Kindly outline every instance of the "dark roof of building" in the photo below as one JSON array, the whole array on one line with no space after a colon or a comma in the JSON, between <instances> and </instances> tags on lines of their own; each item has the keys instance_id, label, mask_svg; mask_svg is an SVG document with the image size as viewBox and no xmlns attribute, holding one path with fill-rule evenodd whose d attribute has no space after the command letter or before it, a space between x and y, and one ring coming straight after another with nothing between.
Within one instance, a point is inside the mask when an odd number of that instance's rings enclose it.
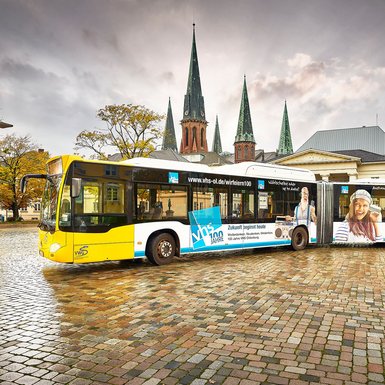
<instances>
[{"instance_id":1,"label":"dark roof of building","mask_svg":"<svg viewBox=\"0 0 385 385\"><path fill-rule=\"evenodd\" d=\"M116 153L112 155L108 155L107 160L110 161L115 161L115 162L123 160L122 159L122 157L120 153Z\"/></svg>"},{"instance_id":2,"label":"dark roof of building","mask_svg":"<svg viewBox=\"0 0 385 385\"><path fill-rule=\"evenodd\" d=\"M185 154L184 156L189 162L202 164L214 166L221 165L230 164L234 163L233 156L233 154L227 153L218 154L215 152L202 152L200 153L195 153Z\"/></svg>"},{"instance_id":3,"label":"dark roof of building","mask_svg":"<svg viewBox=\"0 0 385 385\"><path fill-rule=\"evenodd\" d=\"M149 157L157 159L168 160L186 162L188 161L181 155L175 151L171 149L168 149L164 150L160 150L152 152L149 156ZM111 161L121 161L122 159L121 154L119 153L115 153L115 154L108 156L108 160Z\"/></svg>"},{"instance_id":4,"label":"dark roof of building","mask_svg":"<svg viewBox=\"0 0 385 385\"><path fill-rule=\"evenodd\" d=\"M185 162L189 161L185 159L182 155L175 151L171 149L168 149L164 150L160 150L152 152L150 155L151 158L166 160L170 160L177 161Z\"/></svg>"},{"instance_id":5,"label":"dark roof of building","mask_svg":"<svg viewBox=\"0 0 385 385\"><path fill-rule=\"evenodd\" d=\"M355 157L360 158L363 163L378 162L384 162L385 160L385 156L367 151L358 149L356 150L349 150L331 151L334 153L351 156Z\"/></svg>"},{"instance_id":6,"label":"dark roof of building","mask_svg":"<svg viewBox=\"0 0 385 385\"><path fill-rule=\"evenodd\" d=\"M351 150L360 149L373 153L385 155L385 132L378 126L364 126L362 127L318 131L309 138L296 152L300 152L309 149L315 149L332 152L333 151Z\"/></svg>"},{"instance_id":7,"label":"dark roof of building","mask_svg":"<svg viewBox=\"0 0 385 385\"><path fill-rule=\"evenodd\" d=\"M265 163L269 163L273 161L274 160L288 156L290 154L282 154L280 156L277 152L277 151L266 152L262 149L256 149L255 152L255 161L258 162Z\"/></svg>"}]
</instances>

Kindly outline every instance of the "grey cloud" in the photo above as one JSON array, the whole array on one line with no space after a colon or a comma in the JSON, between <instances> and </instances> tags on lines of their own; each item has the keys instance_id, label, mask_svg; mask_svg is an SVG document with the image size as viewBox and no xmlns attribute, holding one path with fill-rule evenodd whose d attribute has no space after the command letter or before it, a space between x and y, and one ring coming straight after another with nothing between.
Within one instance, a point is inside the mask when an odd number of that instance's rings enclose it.
<instances>
[{"instance_id":1,"label":"grey cloud","mask_svg":"<svg viewBox=\"0 0 385 385\"><path fill-rule=\"evenodd\" d=\"M168 83L174 82L175 81L175 77L173 72L169 71L165 71L167 72L163 72L160 76L160 79L165 82Z\"/></svg>"},{"instance_id":2,"label":"grey cloud","mask_svg":"<svg viewBox=\"0 0 385 385\"><path fill-rule=\"evenodd\" d=\"M215 113L219 113L220 125L229 138L226 150L231 150L237 123L241 98L243 74L246 73L252 115L256 130L262 126L276 142L282 117L283 100L288 99L290 121L294 123L300 119L315 129L321 125L334 127L347 115L351 120L384 111L384 76L374 70L384 63L384 54L380 47L385 33L383 19L385 4L384 0L292 0L286 3L279 0L243 0L236 2L229 0L122 0L0 0L0 109L4 118L13 122L22 118L24 127L31 126L56 146L52 127L68 134L58 140L71 144L76 131L95 128L95 112L106 104L129 102L145 105L157 111L166 112L168 96L171 94L175 123L181 116L188 71L193 19L196 23L197 46L207 115L211 117L209 128L213 132ZM294 58L299 51L313 59L306 65L287 63L287 58ZM354 68L356 62L366 60L368 72ZM348 81L357 74L370 84L361 88L358 80ZM258 146L266 146L257 134Z\"/></svg>"},{"instance_id":3,"label":"grey cloud","mask_svg":"<svg viewBox=\"0 0 385 385\"><path fill-rule=\"evenodd\" d=\"M4 58L0 64L0 79L11 78L20 83L39 83L48 81L50 82L55 81L59 81L60 77L52 73L45 71L30 64L16 61L11 58Z\"/></svg>"},{"instance_id":4,"label":"grey cloud","mask_svg":"<svg viewBox=\"0 0 385 385\"><path fill-rule=\"evenodd\" d=\"M325 64L321 62L318 63L314 62L298 69L298 72L286 75L285 77L274 76L270 76L259 74L252 80L249 89L252 98L257 100L270 98L280 94L283 99L288 98L301 98L318 87L322 78L325 74Z\"/></svg>"},{"instance_id":5,"label":"grey cloud","mask_svg":"<svg viewBox=\"0 0 385 385\"><path fill-rule=\"evenodd\" d=\"M98 82L94 73L90 71L86 71L82 69L77 67L73 67L72 72L76 80L77 81L84 86L85 86L87 90L92 90L96 92L98 92L101 90L100 85Z\"/></svg>"},{"instance_id":6,"label":"grey cloud","mask_svg":"<svg viewBox=\"0 0 385 385\"><path fill-rule=\"evenodd\" d=\"M119 40L115 33L110 32L105 34L100 34L100 31L95 31L84 27L81 31L81 35L83 39L86 44L92 46L96 49L105 49L109 47L116 53L114 54L120 54L121 50Z\"/></svg>"}]
</instances>

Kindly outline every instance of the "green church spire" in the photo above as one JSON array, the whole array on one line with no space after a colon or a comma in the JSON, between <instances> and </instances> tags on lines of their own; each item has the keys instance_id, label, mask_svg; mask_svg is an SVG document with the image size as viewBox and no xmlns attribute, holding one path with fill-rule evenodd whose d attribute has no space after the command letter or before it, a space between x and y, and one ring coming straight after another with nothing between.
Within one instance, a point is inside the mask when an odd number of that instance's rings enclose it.
<instances>
[{"instance_id":1,"label":"green church spire","mask_svg":"<svg viewBox=\"0 0 385 385\"><path fill-rule=\"evenodd\" d=\"M287 108L286 101L285 99L285 103L282 123L279 143L279 147L277 151L278 155L285 155L292 154L293 152L293 147L292 142L289 122Z\"/></svg>"},{"instance_id":2,"label":"green church spire","mask_svg":"<svg viewBox=\"0 0 385 385\"><path fill-rule=\"evenodd\" d=\"M253 133L253 129L251 119L249 103L247 90L246 83L246 76L244 76L243 90L242 95L240 110L238 125L237 132L235 139L235 143L240 142L250 142L255 143L255 141Z\"/></svg>"},{"instance_id":3,"label":"green church spire","mask_svg":"<svg viewBox=\"0 0 385 385\"><path fill-rule=\"evenodd\" d=\"M162 150L171 149L177 152L177 146L175 133L173 117L171 105L170 98L169 98L167 115L165 128L164 133L162 146Z\"/></svg>"},{"instance_id":4,"label":"green church spire","mask_svg":"<svg viewBox=\"0 0 385 385\"><path fill-rule=\"evenodd\" d=\"M223 152L222 149L221 139L220 134L218 120L218 116L217 114L216 119L215 129L212 151L218 154L220 154Z\"/></svg>"},{"instance_id":5,"label":"green church spire","mask_svg":"<svg viewBox=\"0 0 385 385\"><path fill-rule=\"evenodd\" d=\"M204 99L202 95L198 61L196 45L195 36L195 24L193 24L193 38L191 54L188 81L186 94L184 98L184 105L183 120L188 120L192 119L196 120L205 121L205 116Z\"/></svg>"}]
</instances>

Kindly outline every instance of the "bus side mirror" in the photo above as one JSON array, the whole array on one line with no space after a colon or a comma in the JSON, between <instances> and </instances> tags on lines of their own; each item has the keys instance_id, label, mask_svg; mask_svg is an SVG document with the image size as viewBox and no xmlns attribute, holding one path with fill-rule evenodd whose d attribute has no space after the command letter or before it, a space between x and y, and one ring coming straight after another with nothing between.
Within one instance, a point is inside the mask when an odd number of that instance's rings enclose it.
<instances>
[{"instance_id":1,"label":"bus side mirror","mask_svg":"<svg viewBox=\"0 0 385 385\"><path fill-rule=\"evenodd\" d=\"M80 178L73 178L72 181L71 196L72 198L76 198L79 197L81 190L82 179Z\"/></svg>"}]
</instances>

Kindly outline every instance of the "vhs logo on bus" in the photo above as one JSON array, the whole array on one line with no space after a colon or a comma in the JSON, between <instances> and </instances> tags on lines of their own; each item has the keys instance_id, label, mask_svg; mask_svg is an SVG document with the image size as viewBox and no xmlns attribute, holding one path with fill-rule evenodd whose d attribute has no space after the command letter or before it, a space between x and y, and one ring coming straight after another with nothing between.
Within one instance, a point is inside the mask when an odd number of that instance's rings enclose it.
<instances>
[{"instance_id":1,"label":"vhs logo on bus","mask_svg":"<svg viewBox=\"0 0 385 385\"><path fill-rule=\"evenodd\" d=\"M223 231L219 229L222 227L222 223L220 213L220 206L189 212L189 218L190 222L193 250L198 249L218 243L223 242L224 238L223 235Z\"/></svg>"}]
</instances>

